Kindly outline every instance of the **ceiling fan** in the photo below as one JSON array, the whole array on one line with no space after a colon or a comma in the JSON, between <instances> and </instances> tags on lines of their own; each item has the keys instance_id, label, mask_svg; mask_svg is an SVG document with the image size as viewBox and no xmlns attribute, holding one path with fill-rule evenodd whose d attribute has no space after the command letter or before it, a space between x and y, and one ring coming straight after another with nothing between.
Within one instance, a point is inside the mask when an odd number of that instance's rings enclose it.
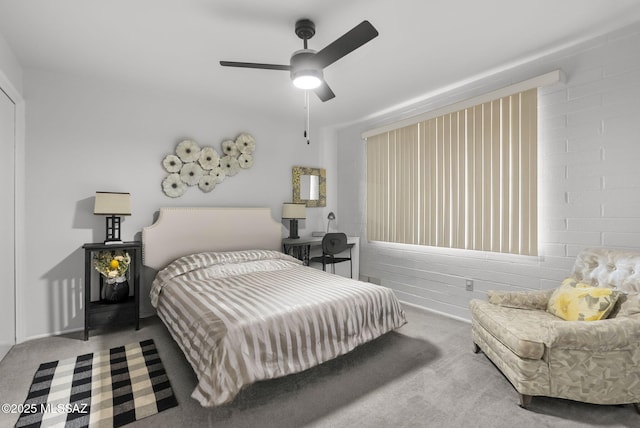
<instances>
[{"instance_id":1,"label":"ceiling fan","mask_svg":"<svg viewBox=\"0 0 640 428\"><path fill-rule=\"evenodd\" d=\"M219 61L222 66L290 71L291 78L295 86L304 89L313 89L316 94L323 102L332 99L335 95L324 79L323 69L378 36L378 32L371 23L365 20L318 52L307 47L307 41L315 35L315 25L309 18L296 21L295 30L296 35L304 41L304 48L295 52L291 55L290 64L286 65L224 61Z\"/></svg>"}]
</instances>

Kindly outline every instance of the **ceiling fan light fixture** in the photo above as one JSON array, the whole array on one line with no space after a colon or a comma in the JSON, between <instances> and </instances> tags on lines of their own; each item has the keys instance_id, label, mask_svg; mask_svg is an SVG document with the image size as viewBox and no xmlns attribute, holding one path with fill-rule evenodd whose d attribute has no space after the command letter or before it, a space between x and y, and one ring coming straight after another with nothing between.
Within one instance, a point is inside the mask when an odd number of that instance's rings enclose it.
<instances>
[{"instance_id":1,"label":"ceiling fan light fixture","mask_svg":"<svg viewBox=\"0 0 640 428\"><path fill-rule=\"evenodd\" d=\"M298 88L303 89L313 89L317 88L322 84L323 78L322 68L317 66L315 59L315 51L308 49L302 49L293 53L291 57L291 64L290 75L294 85Z\"/></svg>"},{"instance_id":2,"label":"ceiling fan light fixture","mask_svg":"<svg viewBox=\"0 0 640 428\"><path fill-rule=\"evenodd\" d=\"M321 72L317 70L302 70L295 73L292 77L294 86L301 89L314 89L320 86L322 82L321 76Z\"/></svg>"},{"instance_id":3,"label":"ceiling fan light fixture","mask_svg":"<svg viewBox=\"0 0 640 428\"><path fill-rule=\"evenodd\" d=\"M318 98L323 102L333 99L335 95L323 77L323 70L327 67L351 52L378 36L378 32L369 21L363 21L319 51L308 49L308 40L315 35L315 25L310 19L301 19L296 22L295 32L298 37L303 40L303 49L294 52L291 56L289 65L224 61L220 61L220 65L231 67L251 68L271 70L280 70L289 71L291 79L296 87L304 89L313 89Z\"/></svg>"}]
</instances>

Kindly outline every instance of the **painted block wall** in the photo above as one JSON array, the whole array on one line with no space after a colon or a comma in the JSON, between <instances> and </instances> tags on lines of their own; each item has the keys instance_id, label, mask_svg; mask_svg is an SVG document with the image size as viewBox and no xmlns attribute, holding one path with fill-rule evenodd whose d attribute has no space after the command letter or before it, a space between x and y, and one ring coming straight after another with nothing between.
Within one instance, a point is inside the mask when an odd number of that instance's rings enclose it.
<instances>
[{"instance_id":1,"label":"painted block wall","mask_svg":"<svg viewBox=\"0 0 640 428\"><path fill-rule=\"evenodd\" d=\"M463 319L469 319L468 303L473 298L485 298L488 289L519 290L534 290L554 288L568 275L578 252L589 246L640 248L640 52L640 23L537 58L531 58L515 66L494 72L402 110L341 129L338 134L339 217L351 221L341 223L342 229L361 237L361 278L393 288L400 300ZM566 75L566 82L539 89L539 257L502 255L482 252L368 242L365 233L366 180L365 173L365 146L360 137L362 132L524 80L560 68ZM474 291L465 291L466 279L474 280Z\"/></svg>"}]
</instances>

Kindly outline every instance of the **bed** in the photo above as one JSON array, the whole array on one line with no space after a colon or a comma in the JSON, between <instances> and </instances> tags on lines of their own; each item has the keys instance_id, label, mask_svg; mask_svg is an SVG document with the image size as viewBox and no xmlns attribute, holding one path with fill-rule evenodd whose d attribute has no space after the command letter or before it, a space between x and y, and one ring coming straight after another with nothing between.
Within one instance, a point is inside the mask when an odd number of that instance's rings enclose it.
<instances>
[{"instance_id":1,"label":"bed","mask_svg":"<svg viewBox=\"0 0 640 428\"><path fill-rule=\"evenodd\" d=\"M151 302L173 338L182 350L197 376L198 383L191 396L203 406L210 407L231 402L244 386L260 380L271 379L303 371L341 355L406 323L404 312L392 291L387 288L335 275L302 265L300 261L281 252L282 225L272 220L270 208L161 208L157 221L152 225L143 229L143 264L158 271L150 292Z\"/></svg>"}]
</instances>

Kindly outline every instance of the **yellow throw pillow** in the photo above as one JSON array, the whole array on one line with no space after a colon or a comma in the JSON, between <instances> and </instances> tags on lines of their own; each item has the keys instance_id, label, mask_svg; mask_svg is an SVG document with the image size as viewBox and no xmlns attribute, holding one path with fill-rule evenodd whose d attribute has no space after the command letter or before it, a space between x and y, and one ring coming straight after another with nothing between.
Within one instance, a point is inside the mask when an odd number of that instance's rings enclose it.
<instances>
[{"instance_id":1,"label":"yellow throw pillow","mask_svg":"<svg viewBox=\"0 0 640 428\"><path fill-rule=\"evenodd\" d=\"M584 321L591 321L605 319L613 308L619 295L618 291L604 287L593 287L588 284L565 280L561 286L553 292L549 300L547 307L548 312L565 320L573 321L577 320Z\"/></svg>"}]
</instances>

